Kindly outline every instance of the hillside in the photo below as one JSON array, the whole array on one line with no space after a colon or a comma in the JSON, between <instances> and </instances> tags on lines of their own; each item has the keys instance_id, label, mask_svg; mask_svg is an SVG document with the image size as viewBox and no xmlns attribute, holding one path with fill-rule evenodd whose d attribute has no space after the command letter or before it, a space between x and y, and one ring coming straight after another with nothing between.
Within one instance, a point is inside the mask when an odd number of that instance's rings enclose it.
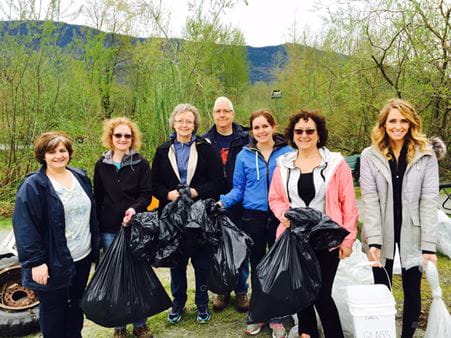
<instances>
[{"instance_id":1,"label":"hillside","mask_svg":"<svg viewBox=\"0 0 451 338\"><path fill-rule=\"evenodd\" d=\"M251 84L260 81L267 82L273 81L272 71L278 64L283 65L286 58L286 51L284 45L271 46L257 48L246 45L247 50L250 74L250 78ZM76 39L86 40L86 37L92 34L98 34L99 30L85 26L69 24L62 22L55 22L56 30L51 34L55 39L55 43L62 48L71 49L71 46ZM26 36L31 33L39 33L46 29L46 22L42 21L0 21L0 44L6 33L14 35ZM145 41L148 39L135 37L131 40L136 43ZM31 48L39 45L39 41L33 40Z\"/></svg>"}]
</instances>

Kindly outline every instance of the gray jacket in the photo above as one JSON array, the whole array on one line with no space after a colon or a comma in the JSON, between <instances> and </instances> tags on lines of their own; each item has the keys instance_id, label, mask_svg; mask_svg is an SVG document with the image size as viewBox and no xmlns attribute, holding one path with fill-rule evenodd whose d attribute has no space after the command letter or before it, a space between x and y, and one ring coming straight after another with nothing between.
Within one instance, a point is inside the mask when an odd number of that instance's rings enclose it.
<instances>
[{"instance_id":1,"label":"gray jacket","mask_svg":"<svg viewBox=\"0 0 451 338\"><path fill-rule=\"evenodd\" d=\"M417 149L414 158L407 166L402 183L402 219L400 243L400 252L401 266L405 267L406 258L410 255L417 255L422 250L435 251L437 239L437 217L439 184L438 169L438 163L434 152L430 149L424 152ZM364 150L361 157L360 178L361 193L364 206L363 217L364 224L362 234L362 239L366 247L372 244L382 245L381 260L384 265L386 259L393 259L394 255L393 193L391 172L388 160L372 145Z\"/></svg>"}]
</instances>

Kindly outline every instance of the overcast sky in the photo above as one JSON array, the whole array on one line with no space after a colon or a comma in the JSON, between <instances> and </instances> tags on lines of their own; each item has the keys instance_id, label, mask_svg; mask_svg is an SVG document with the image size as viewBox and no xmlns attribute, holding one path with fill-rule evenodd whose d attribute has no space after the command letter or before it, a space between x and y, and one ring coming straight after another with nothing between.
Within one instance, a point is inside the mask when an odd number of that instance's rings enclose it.
<instances>
[{"instance_id":1,"label":"overcast sky","mask_svg":"<svg viewBox=\"0 0 451 338\"><path fill-rule=\"evenodd\" d=\"M220 21L225 24L230 24L242 32L248 45L257 47L282 44L293 41L294 22L297 33L306 32L311 40L315 33L321 32L323 25L323 17L327 15L327 6L333 6L335 0L238 0L238 4L232 9L226 10ZM163 7L171 12L169 19L171 37L180 37L187 18L190 14L187 0L162 0ZM76 14L83 5L92 5L103 0L60 0L60 20L65 22L86 25L94 25L82 14ZM46 9L51 0L32 0L37 4L41 14L45 15ZM135 35L146 37L150 35L138 30ZM4 12L8 5L0 4ZM160 0L151 0L157 4ZM37 16L42 19L41 15Z\"/></svg>"},{"instance_id":2,"label":"overcast sky","mask_svg":"<svg viewBox=\"0 0 451 338\"><path fill-rule=\"evenodd\" d=\"M293 23L296 22L296 29L298 33L306 30L312 33L321 31L322 25L322 21L321 17L326 15L325 5L333 2L329 0L247 0L247 4L243 1L231 10L226 11L223 20L224 23L229 23L241 30L244 35L247 44L256 47L282 44L293 40ZM170 6L173 11L173 15L171 19L173 32L178 35L181 32L182 26L176 24L183 22L187 12L187 2L182 0L164 0L165 5ZM318 9L318 4L324 8L322 10Z\"/></svg>"}]
</instances>

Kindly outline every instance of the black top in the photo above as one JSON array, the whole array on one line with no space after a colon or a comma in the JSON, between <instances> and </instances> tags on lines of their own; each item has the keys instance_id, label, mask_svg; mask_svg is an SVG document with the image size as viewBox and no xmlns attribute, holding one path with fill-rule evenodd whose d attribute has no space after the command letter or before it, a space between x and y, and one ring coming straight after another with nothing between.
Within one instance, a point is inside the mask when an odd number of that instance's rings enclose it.
<instances>
[{"instance_id":1,"label":"black top","mask_svg":"<svg viewBox=\"0 0 451 338\"><path fill-rule=\"evenodd\" d=\"M189 187L196 189L199 196L194 200L212 198L217 200L220 194L223 190L224 180L222 173L221 162L219 156L211 144L207 142L203 137L196 136L195 144L198 156L197 164ZM169 201L167 197L168 192L177 189L180 182L169 160L169 149L172 144L172 140L164 143L158 147L154 156L151 172L152 190L153 194L159 201L159 211L160 213Z\"/></svg>"},{"instance_id":2,"label":"black top","mask_svg":"<svg viewBox=\"0 0 451 338\"><path fill-rule=\"evenodd\" d=\"M228 146L227 157L225 164L221 162L222 166L223 176L226 182L223 186L221 193L228 193L233 187L233 175L235 164L236 158L238 154L242 149L246 145L250 142L250 138L248 133L248 129L233 122L233 132L232 134L233 138ZM221 155L221 149L224 148L224 144L222 144L221 140L217 140L222 136L218 133L215 125L214 125L208 132L203 135L203 137L209 140L213 146L213 148L217 153L218 157L223 157Z\"/></svg>"},{"instance_id":3,"label":"black top","mask_svg":"<svg viewBox=\"0 0 451 338\"><path fill-rule=\"evenodd\" d=\"M150 167L148 161L137 152L124 156L119 171L112 161L107 159L103 156L96 162L94 173L94 194L97 206L97 213L101 232L110 233L114 233L119 232L125 212L128 208L134 208L137 213L146 211L152 196L151 186Z\"/></svg>"},{"instance_id":4,"label":"black top","mask_svg":"<svg viewBox=\"0 0 451 338\"><path fill-rule=\"evenodd\" d=\"M392 158L389 162L391 173L392 178L393 194L393 203L394 221L394 225L395 243L400 243L400 238L402 219L402 185L403 179L407 166L407 147L408 146L404 145L400 153L399 157L397 162L393 153L391 153Z\"/></svg>"},{"instance_id":5,"label":"black top","mask_svg":"<svg viewBox=\"0 0 451 338\"><path fill-rule=\"evenodd\" d=\"M301 198L304 202L307 207L308 207L310 203L313 199L315 195L315 189L313 177L313 172L309 172L311 173L301 173L301 174L298 181L298 193Z\"/></svg>"}]
</instances>

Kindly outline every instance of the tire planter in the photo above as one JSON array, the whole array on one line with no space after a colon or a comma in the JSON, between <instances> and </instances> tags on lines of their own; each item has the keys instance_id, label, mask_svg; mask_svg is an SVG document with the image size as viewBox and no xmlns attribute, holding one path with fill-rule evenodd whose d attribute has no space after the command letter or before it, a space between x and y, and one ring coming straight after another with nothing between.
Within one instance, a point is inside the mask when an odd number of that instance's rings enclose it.
<instances>
[{"instance_id":1,"label":"tire planter","mask_svg":"<svg viewBox=\"0 0 451 338\"><path fill-rule=\"evenodd\" d=\"M39 303L36 294L31 290L23 287L21 283L21 270L19 265L14 265L0 270L0 336L4 337L11 336L24 336L39 331Z\"/></svg>"}]
</instances>

